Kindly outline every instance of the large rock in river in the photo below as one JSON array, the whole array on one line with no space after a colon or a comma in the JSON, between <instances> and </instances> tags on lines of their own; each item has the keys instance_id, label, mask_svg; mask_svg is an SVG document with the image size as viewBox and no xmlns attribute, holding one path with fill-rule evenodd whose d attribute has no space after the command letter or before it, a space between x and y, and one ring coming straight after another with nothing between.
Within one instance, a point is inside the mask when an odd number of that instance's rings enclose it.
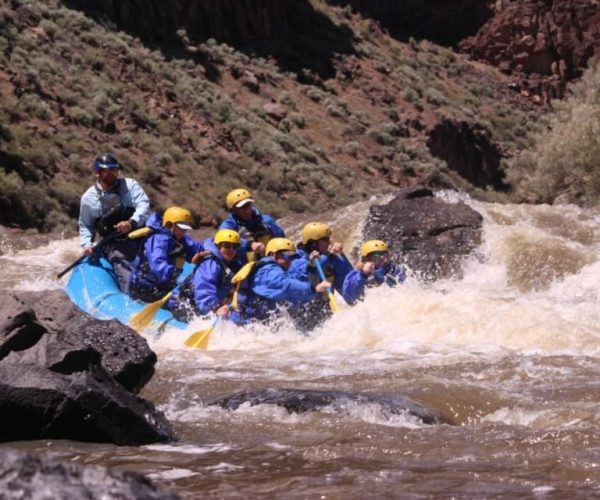
<instances>
[{"instance_id":1,"label":"large rock in river","mask_svg":"<svg viewBox=\"0 0 600 500\"><path fill-rule=\"evenodd\" d=\"M481 235L483 216L464 203L449 203L435 196L430 189L418 186L400 191L388 204L372 206L363 231L363 240L382 239L390 245L390 251L396 262L404 264L416 274L424 279L435 279L461 274L461 266L463 258L471 253L481 242Z\"/></svg>"},{"instance_id":2,"label":"large rock in river","mask_svg":"<svg viewBox=\"0 0 600 500\"><path fill-rule=\"evenodd\" d=\"M51 292L20 292L0 291L0 300L4 304L0 314L0 441L57 438L131 445L170 441L174 439L173 431L163 414L151 403L135 395L152 376L156 357L143 338L126 326L116 321L102 321L94 319L77 309L61 290Z\"/></svg>"}]
</instances>

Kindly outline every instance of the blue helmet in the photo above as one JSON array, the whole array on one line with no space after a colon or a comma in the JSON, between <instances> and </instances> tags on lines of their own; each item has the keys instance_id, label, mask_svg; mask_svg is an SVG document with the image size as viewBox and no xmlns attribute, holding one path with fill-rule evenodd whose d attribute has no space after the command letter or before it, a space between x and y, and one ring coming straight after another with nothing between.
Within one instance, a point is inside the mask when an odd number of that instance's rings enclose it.
<instances>
[{"instance_id":1,"label":"blue helmet","mask_svg":"<svg viewBox=\"0 0 600 500\"><path fill-rule=\"evenodd\" d=\"M102 154L95 159L93 166L94 171L97 172L103 169L110 169L115 168L120 169L121 167L117 159L113 155L109 154Z\"/></svg>"}]
</instances>

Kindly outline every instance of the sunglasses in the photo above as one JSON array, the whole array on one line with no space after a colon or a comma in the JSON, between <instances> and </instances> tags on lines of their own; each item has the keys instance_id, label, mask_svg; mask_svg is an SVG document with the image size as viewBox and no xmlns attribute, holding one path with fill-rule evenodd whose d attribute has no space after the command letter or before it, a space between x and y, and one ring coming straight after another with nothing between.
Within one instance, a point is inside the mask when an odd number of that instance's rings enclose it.
<instances>
[{"instance_id":1,"label":"sunglasses","mask_svg":"<svg viewBox=\"0 0 600 500\"><path fill-rule=\"evenodd\" d=\"M276 254L278 255L277 256L281 257L286 261L290 261L295 255L295 253L292 253L280 252Z\"/></svg>"},{"instance_id":2,"label":"sunglasses","mask_svg":"<svg viewBox=\"0 0 600 500\"><path fill-rule=\"evenodd\" d=\"M369 254L368 253L367 259L370 260L374 260L386 257L388 256L388 252L373 252Z\"/></svg>"},{"instance_id":3,"label":"sunglasses","mask_svg":"<svg viewBox=\"0 0 600 500\"><path fill-rule=\"evenodd\" d=\"M229 243L221 243L219 246L225 249L231 250L233 249L237 250L240 246L239 244Z\"/></svg>"}]
</instances>

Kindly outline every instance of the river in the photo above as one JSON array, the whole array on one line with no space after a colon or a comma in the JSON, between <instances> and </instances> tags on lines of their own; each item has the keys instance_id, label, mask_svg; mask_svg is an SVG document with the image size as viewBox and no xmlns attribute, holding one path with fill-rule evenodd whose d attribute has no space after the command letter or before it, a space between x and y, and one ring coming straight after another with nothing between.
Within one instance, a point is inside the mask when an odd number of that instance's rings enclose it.
<instances>
[{"instance_id":1,"label":"river","mask_svg":"<svg viewBox=\"0 0 600 500\"><path fill-rule=\"evenodd\" d=\"M159 358L156 374L140 395L155 402L173 424L181 439L176 444L130 447L62 441L37 441L5 444L86 464L100 464L138 471L184 498L215 497L343 498L392 497L408 498L457 497L493 498L519 496L545 498L600 496L600 261L600 212L569 206L502 205L480 202L451 193L440 193L448 202L463 199L484 216L483 245L465 262L463 276L426 284L411 276L401 287L370 289L366 300L351 308L338 297L341 311L309 337L300 336L287 324L277 330L243 329L222 322L213 334L208 351L184 349L181 332L168 332L158 339L148 339ZM403 396L441 411L454 425L429 426L369 405L349 405L344 412L312 412L298 415L270 405L244 406L233 412L206 405L210 400L244 390L269 388L319 389ZM53 276L78 256L77 240L2 234L0 238L0 287L23 290L44 290L65 286ZM348 250L355 244L369 205L363 203L326 216ZM284 220L284 226L294 235L306 217Z\"/></svg>"}]
</instances>

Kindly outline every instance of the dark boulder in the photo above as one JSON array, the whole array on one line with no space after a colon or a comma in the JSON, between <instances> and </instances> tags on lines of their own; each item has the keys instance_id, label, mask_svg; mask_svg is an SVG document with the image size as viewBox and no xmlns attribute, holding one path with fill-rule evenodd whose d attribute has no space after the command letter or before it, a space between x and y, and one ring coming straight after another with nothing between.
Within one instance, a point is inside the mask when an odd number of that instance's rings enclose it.
<instances>
[{"instance_id":1,"label":"dark boulder","mask_svg":"<svg viewBox=\"0 0 600 500\"><path fill-rule=\"evenodd\" d=\"M400 191L387 205L372 206L363 231L363 240L382 239L390 245L390 252L395 261L404 264L417 275L424 279L436 279L461 274L463 258L471 253L481 242L482 218L480 214L464 203L449 203L435 196L430 189L419 186Z\"/></svg>"},{"instance_id":2,"label":"dark boulder","mask_svg":"<svg viewBox=\"0 0 600 500\"><path fill-rule=\"evenodd\" d=\"M291 413L303 413L309 411L320 411L325 409L342 414L347 414L351 405L377 405L383 415L409 415L417 418L425 424L436 424L447 423L446 419L438 412L418 404L404 397L397 396L389 398L368 394L337 391L303 390L297 389L268 389L262 390L242 392L216 400L208 404L220 406L229 410L234 410L244 403L248 403L252 406L262 404L271 404L283 407Z\"/></svg>"},{"instance_id":3,"label":"dark boulder","mask_svg":"<svg viewBox=\"0 0 600 500\"><path fill-rule=\"evenodd\" d=\"M130 328L115 321L101 321L90 317L76 308L62 291L50 292L20 292L0 291L3 307L0 313L0 440L58 438L132 445L174 440L174 434L167 420L152 404L135 395L152 376L156 357L143 338Z\"/></svg>"},{"instance_id":4,"label":"dark boulder","mask_svg":"<svg viewBox=\"0 0 600 500\"><path fill-rule=\"evenodd\" d=\"M157 356L150 349L145 339L126 326L117 321L101 321L92 318L78 309L61 290L38 292L18 292L0 291L0 299L3 305L0 315L0 360L12 351L22 352L23 362L35 362L60 373L70 373L84 369L88 365L100 362L107 372L126 388L137 393L153 375Z\"/></svg>"},{"instance_id":5,"label":"dark boulder","mask_svg":"<svg viewBox=\"0 0 600 500\"><path fill-rule=\"evenodd\" d=\"M177 494L159 491L147 478L138 473L91 465L83 465L70 462L65 462L49 457L39 457L20 451L0 448L0 497L6 500L20 499L37 500L59 499L66 500L96 499L145 500L177 500Z\"/></svg>"},{"instance_id":6,"label":"dark boulder","mask_svg":"<svg viewBox=\"0 0 600 500\"><path fill-rule=\"evenodd\" d=\"M150 403L129 392L111 378L100 366L68 375L57 373L40 366L23 362L11 363L11 355L0 364L0 441L43 439L70 439L89 442L109 442L121 445L136 445L157 442L173 441L173 431L164 416Z\"/></svg>"}]
</instances>

